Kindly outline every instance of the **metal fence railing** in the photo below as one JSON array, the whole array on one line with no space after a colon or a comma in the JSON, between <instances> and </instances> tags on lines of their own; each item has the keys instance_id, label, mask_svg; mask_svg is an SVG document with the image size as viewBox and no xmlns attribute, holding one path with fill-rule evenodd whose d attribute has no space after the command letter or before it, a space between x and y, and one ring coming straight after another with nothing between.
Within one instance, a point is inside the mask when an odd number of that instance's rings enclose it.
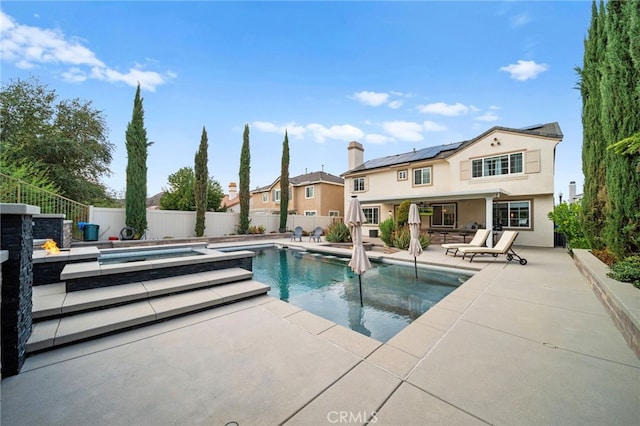
<instances>
[{"instance_id":1,"label":"metal fence railing","mask_svg":"<svg viewBox=\"0 0 640 426\"><path fill-rule=\"evenodd\" d=\"M89 206L83 204L35 186L7 175L0 173L0 202L5 203L16 203L33 205L39 207L42 214L64 214L66 220L73 220L72 231L74 239L82 239L82 231L76 226L80 222L87 222L89 218Z\"/></svg>"}]
</instances>

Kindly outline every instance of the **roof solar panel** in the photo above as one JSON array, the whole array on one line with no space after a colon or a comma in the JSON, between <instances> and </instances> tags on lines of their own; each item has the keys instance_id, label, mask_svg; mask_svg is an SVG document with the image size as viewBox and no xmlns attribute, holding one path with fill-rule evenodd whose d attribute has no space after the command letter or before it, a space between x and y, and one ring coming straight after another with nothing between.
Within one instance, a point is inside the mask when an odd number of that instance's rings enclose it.
<instances>
[{"instance_id":1,"label":"roof solar panel","mask_svg":"<svg viewBox=\"0 0 640 426\"><path fill-rule=\"evenodd\" d=\"M390 166L393 165L430 159L434 158L443 152L458 149L463 142L458 143L429 147L414 151L385 157L378 158L367 161L360 167L357 169L370 169Z\"/></svg>"}]
</instances>

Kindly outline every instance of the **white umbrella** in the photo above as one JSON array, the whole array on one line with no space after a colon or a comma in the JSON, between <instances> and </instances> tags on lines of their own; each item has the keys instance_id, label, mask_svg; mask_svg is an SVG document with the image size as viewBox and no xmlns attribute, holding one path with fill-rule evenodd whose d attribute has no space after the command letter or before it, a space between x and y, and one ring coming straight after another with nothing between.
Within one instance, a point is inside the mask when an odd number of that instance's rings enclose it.
<instances>
[{"instance_id":1,"label":"white umbrella","mask_svg":"<svg viewBox=\"0 0 640 426\"><path fill-rule=\"evenodd\" d=\"M408 218L408 222L410 234L409 254L414 256L414 262L415 274L416 278L418 277L417 270L417 256L421 255L423 251L420 243L419 236L421 222L419 214L417 205L415 203L411 203Z\"/></svg>"},{"instance_id":2,"label":"white umbrella","mask_svg":"<svg viewBox=\"0 0 640 426\"><path fill-rule=\"evenodd\" d=\"M361 306L363 307L361 275L369 269L371 268L371 264L366 254L362 241L362 224L366 222L366 218L361 208L359 200L357 198L353 197L348 207L345 219L350 232L353 247L352 252L352 257L349 264L353 272L357 273L359 276L359 282Z\"/></svg>"}]
</instances>

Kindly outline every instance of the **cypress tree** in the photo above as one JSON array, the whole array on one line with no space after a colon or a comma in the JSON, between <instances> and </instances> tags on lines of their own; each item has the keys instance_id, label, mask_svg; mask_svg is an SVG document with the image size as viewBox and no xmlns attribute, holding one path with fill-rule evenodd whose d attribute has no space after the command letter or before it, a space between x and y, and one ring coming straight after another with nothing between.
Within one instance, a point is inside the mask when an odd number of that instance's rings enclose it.
<instances>
[{"instance_id":1,"label":"cypress tree","mask_svg":"<svg viewBox=\"0 0 640 426\"><path fill-rule=\"evenodd\" d=\"M205 214L207 209L208 179L208 142L207 133L205 127L203 127L199 148L195 155L195 172L194 189L196 216L195 233L196 237L203 237L205 228Z\"/></svg>"},{"instance_id":2,"label":"cypress tree","mask_svg":"<svg viewBox=\"0 0 640 426\"><path fill-rule=\"evenodd\" d=\"M603 244L601 233L604 226L605 215L604 210L606 198L605 185L605 166L604 159L606 143L603 138L600 120L601 99L600 92L601 75L600 62L604 53L604 6L601 2L600 12L593 1L592 6L592 12L591 23L587 37L584 42L584 57L583 68L577 70L581 79L579 83L583 105L582 115L583 135L582 155L583 173L585 177L582 206L584 231L592 248L602 248Z\"/></svg>"},{"instance_id":3,"label":"cypress tree","mask_svg":"<svg viewBox=\"0 0 640 426\"><path fill-rule=\"evenodd\" d=\"M146 129L144 127L144 119L143 100L140 96L140 85L138 84L134 100L133 110L131 122L128 124L126 132L126 146L128 159L126 171L126 192L125 199L126 215L125 220L126 226L131 227L135 230L135 234L134 238L138 239L142 237L147 228L146 208L147 188L147 149L151 144L147 139Z\"/></svg>"},{"instance_id":4,"label":"cypress tree","mask_svg":"<svg viewBox=\"0 0 640 426\"><path fill-rule=\"evenodd\" d=\"M240 222L238 230L238 234L244 234L248 231L249 225L250 191L250 156L249 133L249 125L245 123L243 135L243 142L241 150L240 166L239 171L239 188L240 210Z\"/></svg>"},{"instance_id":5,"label":"cypress tree","mask_svg":"<svg viewBox=\"0 0 640 426\"><path fill-rule=\"evenodd\" d=\"M286 130L283 145L281 165L280 187L281 191L280 214L280 232L286 231L288 213L289 193L289 160L290 162L288 135Z\"/></svg>"},{"instance_id":6,"label":"cypress tree","mask_svg":"<svg viewBox=\"0 0 640 426\"><path fill-rule=\"evenodd\" d=\"M640 74L634 65L630 51L632 30L631 22L634 15L633 9L638 8L638 1L629 2L635 7L625 7L625 2L613 0L607 3L607 11L605 23L606 41L606 52L604 56L601 86L602 103L601 118L603 138L608 146L640 132L640 103L638 97L638 85L640 85ZM640 229L640 176L635 170L635 161L632 157L619 155L612 150L605 150L606 174L605 181L607 196L603 236L607 247L619 258L623 258L629 253L640 250L640 240L638 236ZM638 15L636 10L635 19Z\"/></svg>"}]
</instances>

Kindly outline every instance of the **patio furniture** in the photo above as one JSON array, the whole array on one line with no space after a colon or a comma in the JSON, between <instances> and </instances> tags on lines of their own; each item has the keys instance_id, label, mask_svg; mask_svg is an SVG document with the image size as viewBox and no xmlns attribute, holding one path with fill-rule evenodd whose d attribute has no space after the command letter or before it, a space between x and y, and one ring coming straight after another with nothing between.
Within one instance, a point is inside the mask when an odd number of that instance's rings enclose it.
<instances>
[{"instance_id":1,"label":"patio furniture","mask_svg":"<svg viewBox=\"0 0 640 426\"><path fill-rule=\"evenodd\" d=\"M441 246L446 249L445 255L450 254L448 253L453 252L455 258L456 257L458 250L463 247L481 247L485 246L486 241L489 236L490 232L488 229L478 229L470 243L458 243L442 244Z\"/></svg>"},{"instance_id":2,"label":"patio furniture","mask_svg":"<svg viewBox=\"0 0 640 426\"><path fill-rule=\"evenodd\" d=\"M462 247L458 249L463 255L463 260L467 254L471 254L470 263L477 254L490 254L496 257L499 255L504 254L507 256L507 260L510 261L516 258L521 265L527 265L527 260L519 256L512 248L512 246L518 234L518 231L504 231L495 247L491 248L485 247Z\"/></svg>"},{"instance_id":3,"label":"patio furniture","mask_svg":"<svg viewBox=\"0 0 640 426\"><path fill-rule=\"evenodd\" d=\"M301 242L302 238L303 230L303 228L299 226L295 228L293 233L291 237L291 241L295 241L297 240Z\"/></svg>"},{"instance_id":4,"label":"patio furniture","mask_svg":"<svg viewBox=\"0 0 640 426\"><path fill-rule=\"evenodd\" d=\"M309 235L309 239L310 243L312 241L320 242L323 231L324 230L320 227L316 227L313 232Z\"/></svg>"}]
</instances>

